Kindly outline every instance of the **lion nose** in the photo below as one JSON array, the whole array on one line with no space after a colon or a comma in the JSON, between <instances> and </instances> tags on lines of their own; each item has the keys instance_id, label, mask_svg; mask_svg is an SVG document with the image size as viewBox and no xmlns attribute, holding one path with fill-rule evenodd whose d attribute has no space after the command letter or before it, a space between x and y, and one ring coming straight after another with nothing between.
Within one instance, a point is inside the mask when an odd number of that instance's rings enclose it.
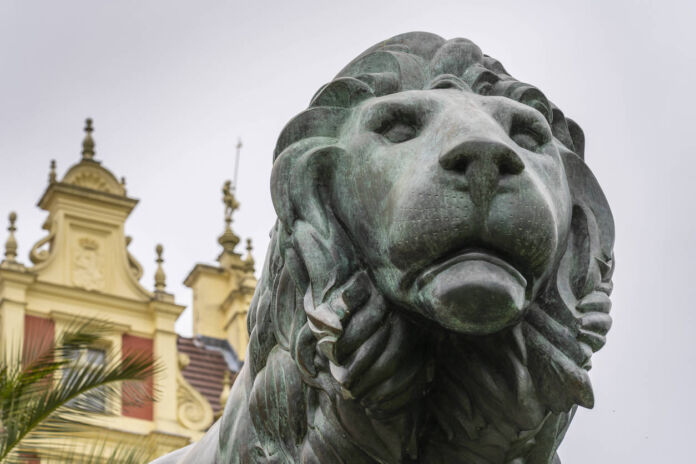
<instances>
[{"instance_id":1,"label":"lion nose","mask_svg":"<svg viewBox=\"0 0 696 464\"><path fill-rule=\"evenodd\" d=\"M521 173L524 169L524 163L514 150L503 142L480 138L471 138L460 143L442 154L439 159L440 164L445 170L458 171L465 174L473 203L479 205L486 204L494 194L501 177L508 175L515 175Z\"/></svg>"},{"instance_id":2,"label":"lion nose","mask_svg":"<svg viewBox=\"0 0 696 464\"><path fill-rule=\"evenodd\" d=\"M499 175L518 174L524 169L524 165L522 161L512 148L500 142L483 139L469 139L459 144L443 154L439 160L442 167L449 170L455 170L463 172L467 172L472 164L479 162L489 164L497 170Z\"/></svg>"}]
</instances>

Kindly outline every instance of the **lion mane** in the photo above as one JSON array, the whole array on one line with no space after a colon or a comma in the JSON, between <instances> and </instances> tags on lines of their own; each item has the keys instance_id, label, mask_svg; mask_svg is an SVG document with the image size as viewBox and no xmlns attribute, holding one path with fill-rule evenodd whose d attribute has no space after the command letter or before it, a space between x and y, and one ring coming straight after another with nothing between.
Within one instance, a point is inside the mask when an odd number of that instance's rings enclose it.
<instances>
[{"instance_id":1,"label":"lion mane","mask_svg":"<svg viewBox=\"0 0 696 464\"><path fill-rule=\"evenodd\" d=\"M512 78L500 63L466 39L446 40L433 34L418 32L400 35L373 46L350 63L312 98L309 108L291 120L280 135L274 155L271 196L278 215L259 284L248 314L249 345L246 365L234 388L221 423L218 453L219 462L334 463L464 462L469 463L545 464L559 462L556 450L578 405L591 409L594 399L589 378L590 354L603 346L611 321L608 316L612 286L614 225L609 206L597 182L584 161L584 136L582 130L535 87ZM547 118L560 149L573 201L570 237L548 283L517 325L494 335L474 337L458 336L431 324L413 324L418 335L399 346L414 367L400 379L418 386L405 396L394 398L386 411L353 398L332 367L334 342L342 335L341 321L334 315L376 296L355 295L354 288L380 293L369 281L370 272L360 257L353 239L332 211L331 181L335 163L349 155L340 146L341 129L355 105L374 97L406 91L426 89L441 76L454 76L477 94L507 97L537 109ZM386 314L383 325L393 327L393 315L402 311L385 300Z\"/></svg>"}]
</instances>

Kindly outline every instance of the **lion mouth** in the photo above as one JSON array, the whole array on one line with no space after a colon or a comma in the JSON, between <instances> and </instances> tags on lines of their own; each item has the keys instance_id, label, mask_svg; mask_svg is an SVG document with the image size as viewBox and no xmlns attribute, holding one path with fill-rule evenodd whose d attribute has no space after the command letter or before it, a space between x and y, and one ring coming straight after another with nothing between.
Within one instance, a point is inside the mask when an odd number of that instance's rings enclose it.
<instances>
[{"instance_id":1,"label":"lion mouth","mask_svg":"<svg viewBox=\"0 0 696 464\"><path fill-rule=\"evenodd\" d=\"M499 267L506 271L519 283L522 288L527 288L527 279L511 264L487 250L475 249L467 249L444 261L433 266L420 277L416 280L416 288L420 290L431 282L434 277L450 267L466 261L482 261Z\"/></svg>"}]
</instances>

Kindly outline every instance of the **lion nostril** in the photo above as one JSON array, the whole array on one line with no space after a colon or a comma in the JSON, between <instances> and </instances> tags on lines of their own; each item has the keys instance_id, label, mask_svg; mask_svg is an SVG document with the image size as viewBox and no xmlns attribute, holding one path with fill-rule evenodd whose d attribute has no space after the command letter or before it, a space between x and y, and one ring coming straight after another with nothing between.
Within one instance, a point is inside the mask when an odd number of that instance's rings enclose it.
<instances>
[{"instance_id":1,"label":"lion nostril","mask_svg":"<svg viewBox=\"0 0 696 464\"><path fill-rule=\"evenodd\" d=\"M463 153L456 153L452 150L445 155L440 157L439 161L441 166L447 170L465 172L475 157L469 156Z\"/></svg>"},{"instance_id":2,"label":"lion nostril","mask_svg":"<svg viewBox=\"0 0 696 464\"><path fill-rule=\"evenodd\" d=\"M463 142L441 155L439 159L439 163L444 169L466 173L473 162L476 161L482 164L488 164L493 165L500 175L515 175L521 173L524 169L524 163L513 149L503 143L486 139L471 139Z\"/></svg>"},{"instance_id":3,"label":"lion nostril","mask_svg":"<svg viewBox=\"0 0 696 464\"><path fill-rule=\"evenodd\" d=\"M496 162L500 175L515 175L521 173L524 169L524 164L517 154L511 150L506 153L507 154L500 155L499 159Z\"/></svg>"}]
</instances>

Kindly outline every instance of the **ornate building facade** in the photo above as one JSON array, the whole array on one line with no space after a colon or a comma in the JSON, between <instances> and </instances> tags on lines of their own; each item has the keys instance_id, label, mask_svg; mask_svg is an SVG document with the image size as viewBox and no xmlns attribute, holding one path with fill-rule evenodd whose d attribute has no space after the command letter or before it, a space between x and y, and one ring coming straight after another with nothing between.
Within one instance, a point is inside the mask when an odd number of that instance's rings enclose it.
<instances>
[{"instance_id":1,"label":"ornate building facade","mask_svg":"<svg viewBox=\"0 0 696 464\"><path fill-rule=\"evenodd\" d=\"M16 214L12 212L4 259L0 265L0 346L7 351L31 338L54 339L69 325L77 320L107 321L116 330L108 338L108 346L94 347L93 358L98 359L110 353L146 352L153 355L162 367L153 380L158 401L136 405L121 400L103 406L105 414L96 414L94 434L109 443L147 439L160 455L197 440L212 423L221 410L232 383L243 362L247 343L246 314L256 284L250 241L246 258L235 251L240 240L231 229L232 212L239 206L228 182L223 189L226 227L219 239L222 249L216 264L196 264L184 282L193 292L193 338L180 337L174 330L174 324L185 308L166 288L162 245L156 247L157 263L154 288L150 290L141 283L143 268L128 249L130 238L125 235L124 226L138 200L129 196L123 180L119 180L95 158L92 121L87 119L81 159L59 179L52 161L48 185L37 205L48 214L43 226L47 234L30 249L30 264L18 259L15 235Z\"/></svg>"}]
</instances>

